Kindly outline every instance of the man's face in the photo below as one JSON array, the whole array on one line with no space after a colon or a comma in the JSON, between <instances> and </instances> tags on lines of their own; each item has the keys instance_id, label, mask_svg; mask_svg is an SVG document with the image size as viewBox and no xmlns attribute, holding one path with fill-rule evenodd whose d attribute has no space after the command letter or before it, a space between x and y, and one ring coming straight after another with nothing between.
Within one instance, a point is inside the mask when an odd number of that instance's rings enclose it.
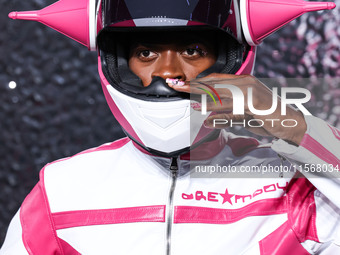
<instances>
[{"instance_id":1,"label":"man's face","mask_svg":"<svg viewBox=\"0 0 340 255\"><path fill-rule=\"evenodd\" d=\"M134 34L130 39L129 64L130 69L141 79L144 86L148 86L154 77L158 76L164 79L169 78L178 79L184 81L188 81L195 78L200 73L213 65L216 60L216 56L214 44L214 34L210 32L195 33L191 32L157 32L153 33L146 33Z\"/></svg>"}]
</instances>

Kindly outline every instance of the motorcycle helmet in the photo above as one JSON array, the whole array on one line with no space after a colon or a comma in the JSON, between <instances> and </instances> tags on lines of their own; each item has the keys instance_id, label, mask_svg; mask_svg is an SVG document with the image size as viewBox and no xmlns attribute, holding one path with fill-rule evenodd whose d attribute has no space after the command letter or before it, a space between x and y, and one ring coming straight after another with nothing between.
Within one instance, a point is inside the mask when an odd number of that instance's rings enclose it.
<instances>
[{"instance_id":1,"label":"motorcycle helmet","mask_svg":"<svg viewBox=\"0 0 340 255\"><path fill-rule=\"evenodd\" d=\"M191 109L188 95L176 91L169 87L162 77L154 77L152 81L148 86L144 87L140 79L128 67L128 54L126 49L127 41L126 37L130 33L142 33L168 31L176 32L183 31L194 32L205 31L216 31L217 40L217 59L214 65L198 76L203 77L213 72L226 73L236 73L241 67L251 47L242 42L240 23L237 23L234 8L234 4L231 0L205 1L199 0L189 2L180 0L170 1L160 0L138 1L131 1L103 0L101 8L101 28L97 38L100 62L99 71L105 95L112 111L130 138L140 146L153 154L164 156L177 156L185 152L216 135L217 131L206 129L202 124L206 117L199 112Z\"/></svg>"},{"instance_id":2,"label":"motorcycle helmet","mask_svg":"<svg viewBox=\"0 0 340 255\"><path fill-rule=\"evenodd\" d=\"M97 49L98 53L98 69L105 97L112 112L128 136L141 147L155 155L172 157L180 155L217 135L215 130L207 129L202 125L206 117L199 112L191 109L189 96L171 89L161 77L155 77L149 85L144 87L140 79L129 68L126 41L130 33L143 33L165 31L215 31L217 39L217 59L214 65L201 73L198 77L203 77L213 72L235 74L251 74L254 66L256 47L265 37L295 18L308 11L331 9L336 6L332 3L307 2L300 0L266 0L261 2L254 0L171 0L61 0L39 11L12 13L8 15L14 19L23 19L39 21L67 35L85 45L91 50Z\"/></svg>"}]
</instances>

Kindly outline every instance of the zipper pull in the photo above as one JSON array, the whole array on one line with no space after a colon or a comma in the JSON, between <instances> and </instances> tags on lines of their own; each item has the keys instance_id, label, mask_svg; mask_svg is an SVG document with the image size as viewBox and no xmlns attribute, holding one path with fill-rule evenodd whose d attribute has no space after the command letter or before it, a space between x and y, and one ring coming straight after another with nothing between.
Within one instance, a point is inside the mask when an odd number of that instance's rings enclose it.
<instances>
[{"instance_id":1,"label":"zipper pull","mask_svg":"<svg viewBox=\"0 0 340 255\"><path fill-rule=\"evenodd\" d=\"M173 173L177 173L178 170L178 166L177 157L173 157L172 159L171 157L170 171Z\"/></svg>"}]
</instances>

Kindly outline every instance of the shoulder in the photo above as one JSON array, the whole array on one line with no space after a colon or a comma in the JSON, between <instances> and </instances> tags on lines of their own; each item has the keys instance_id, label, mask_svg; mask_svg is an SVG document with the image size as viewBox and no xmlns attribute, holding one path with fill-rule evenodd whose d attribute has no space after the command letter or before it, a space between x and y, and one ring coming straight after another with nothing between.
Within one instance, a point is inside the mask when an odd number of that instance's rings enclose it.
<instances>
[{"instance_id":1,"label":"shoulder","mask_svg":"<svg viewBox=\"0 0 340 255\"><path fill-rule=\"evenodd\" d=\"M129 138L123 139L81 152L71 157L59 160L46 165L40 172L40 184L45 194L51 208L51 212L66 210L70 208L80 208L84 205L86 205L88 200L96 194L102 189L102 185L113 178L115 178L113 172L117 172L123 169L127 161L132 155L134 146Z\"/></svg>"},{"instance_id":2,"label":"shoulder","mask_svg":"<svg viewBox=\"0 0 340 255\"><path fill-rule=\"evenodd\" d=\"M128 150L128 144L132 141L128 138L125 138L109 143L104 144L98 147L89 149L76 154L70 157L65 158L57 160L46 165L40 174L46 175L55 173L59 175L66 171L70 174L70 171L74 172L81 171L85 174L86 169L91 169L94 165L101 166L108 162L104 160L107 158L113 160L125 151Z\"/></svg>"}]
</instances>

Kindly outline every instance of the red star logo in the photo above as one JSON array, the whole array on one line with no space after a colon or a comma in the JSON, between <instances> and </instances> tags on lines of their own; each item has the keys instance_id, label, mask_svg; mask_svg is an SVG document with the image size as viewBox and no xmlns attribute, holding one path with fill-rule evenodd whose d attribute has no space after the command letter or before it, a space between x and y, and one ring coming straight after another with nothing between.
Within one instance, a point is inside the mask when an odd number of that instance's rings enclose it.
<instances>
[{"instance_id":1,"label":"red star logo","mask_svg":"<svg viewBox=\"0 0 340 255\"><path fill-rule=\"evenodd\" d=\"M222 204L224 204L225 202L229 202L232 206L232 203L231 198L235 195L233 194L229 194L228 189L226 189L225 193L221 193L219 194L223 197L223 201Z\"/></svg>"}]
</instances>

